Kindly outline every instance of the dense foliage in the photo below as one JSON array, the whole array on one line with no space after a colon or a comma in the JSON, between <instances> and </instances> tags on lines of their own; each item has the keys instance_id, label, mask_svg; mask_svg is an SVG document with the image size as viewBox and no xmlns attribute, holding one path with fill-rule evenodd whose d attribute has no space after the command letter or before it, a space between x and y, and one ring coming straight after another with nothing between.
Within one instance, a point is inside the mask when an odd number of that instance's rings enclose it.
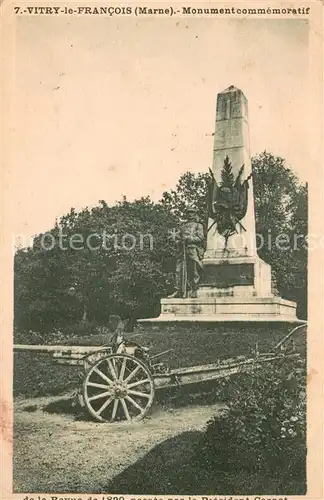
<instances>
[{"instance_id":1,"label":"dense foliage","mask_svg":"<svg viewBox=\"0 0 324 500\"><path fill-rule=\"evenodd\" d=\"M125 200L112 207L108 207L103 201L100 206L77 213L72 209L69 214L63 216L53 229L43 238L41 234L35 239L33 248L19 250L16 254L15 263L15 321L18 328L29 328L45 331L54 327L66 326L70 323L95 321L99 324L106 324L111 314L119 314L125 317L138 317L156 313L160 297L172 290L175 245L169 233L175 225L174 217L160 204L155 204L146 198L131 203ZM85 242L89 239L90 246Z\"/></svg>"},{"instance_id":2,"label":"dense foliage","mask_svg":"<svg viewBox=\"0 0 324 500\"><path fill-rule=\"evenodd\" d=\"M32 248L20 249L15 253L15 326L17 330L34 330L44 332L56 328L66 328L71 324L85 334L94 329L93 325L106 325L109 315L114 314L134 318L155 316L159 311L159 299L173 290L175 261L175 244L174 231L188 204L196 207L201 220L206 223L206 197L208 174L194 174L187 172L180 179L175 189L165 193L159 203L153 203L148 197L130 202L125 199L111 207L103 201L91 209L86 208L78 213L72 208L70 212L62 217L49 232L36 237ZM284 297L298 301L299 317L306 317L307 277L307 252L305 240L307 232L307 187L300 184L295 176L282 159L265 152L253 159L256 229L266 242L259 250L260 257L271 264L280 294ZM288 235L289 244L282 250L273 243L279 234ZM294 244L294 237L298 235L298 245ZM91 248L86 243L87 237L91 244ZM269 245L269 233L272 237Z\"/></svg>"},{"instance_id":3,"label":"dense foliage","mask_svg":"<svg viewBox=\"0 0 324 500\"><path fill-rule=\"evenodd\" d=\"M255 211L256 215L256 231L258 235L258 253L263 260L271 265L277 288L282 297L296 301L298 305L297 313L300 318L307 318L307 258L308 208L308 194L307 185L301 184L296 176L287 166L282 158L276 157L266 152L252 158Z\"/></svg>"},{"instance_id":4,"label":"dense foliage","mask_svg":"<svg viewBox=\"0 0 324 500\"><path fill-rule=\"evenodd\" d=\"M223 382L223 390L230 399L226 411L220 416L216 416L208 423L206 432L198 447L197 458L200 467L217 475L217 471L240 471L244 470L250 474L268 473L276 478L277 490L270 493L300 494L305 493L306 457L306 368L305 359L297 357L279 359L270 365L265 365L249 374Z\"/></svg>"}]
</instances>

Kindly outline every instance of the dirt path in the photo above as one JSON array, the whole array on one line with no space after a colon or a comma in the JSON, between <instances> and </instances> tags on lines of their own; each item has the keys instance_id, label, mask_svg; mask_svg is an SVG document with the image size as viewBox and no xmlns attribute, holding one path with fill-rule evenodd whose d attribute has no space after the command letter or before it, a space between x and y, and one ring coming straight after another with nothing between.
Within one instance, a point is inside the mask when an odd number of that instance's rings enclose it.
<instances>
[{"instance_id":1,"label":"dirt path","mask_svg":"<svg viewBox=\"0 0 324 500\"><path fill-rule=\"evenodd\" d=\"M14 492L102 492L110 480L128 466L134 463L156 445L185 431L192 431L202 430L207 422L219 409L219 405L185 407L163 409L157 406L153 410L149 418L141 422L130 424L102 424L89 421L76 421L73 415L65 414L45 413L42 408L60 398L37 398L17 401L15 405L14 446Z\"/></svg>"}]
</instances>

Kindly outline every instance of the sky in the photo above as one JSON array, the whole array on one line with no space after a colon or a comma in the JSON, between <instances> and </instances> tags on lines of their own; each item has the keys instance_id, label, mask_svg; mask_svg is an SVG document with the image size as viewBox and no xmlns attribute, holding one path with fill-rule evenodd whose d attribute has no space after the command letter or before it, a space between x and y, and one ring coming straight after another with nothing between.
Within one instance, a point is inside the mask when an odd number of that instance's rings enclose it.
<instances>
[{"instance_id":1,"label":"sky","mask_svg":"<svg viewBox=\"0 0 324 500\"><path fill-rule=\"evenodd\" d=\"M55 220L74 207L78 209L95 205L103 198L110 205L125 195L130 199L148 195L158 201L164 191L174 187L181 174L187 171L204 172L212 165L213 137L217 94L232 84L242 89L249 102L250 140L252 155L266 150L285 159L302 181L307 180L307 160L309 152L308 122L308 26L305 20L236 20L197 18L168 18L102 17L23 17L16 22L15 139L14 167L9 177L13 214L13 234L28 236L51 229Z\"/></svg>"}]
</instances>

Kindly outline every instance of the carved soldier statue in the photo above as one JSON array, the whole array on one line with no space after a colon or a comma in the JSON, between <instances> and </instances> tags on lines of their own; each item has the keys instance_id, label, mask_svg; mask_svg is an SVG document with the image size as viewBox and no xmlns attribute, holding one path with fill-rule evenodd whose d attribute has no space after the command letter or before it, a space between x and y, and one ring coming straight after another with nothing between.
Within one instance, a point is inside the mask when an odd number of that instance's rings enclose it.
<instances>
[{"instance_id":1,"label":"carved soldier statue","mask_svg":"<svg viewBox=\"0 0 324 500\"><path fill-rule=\"evenodd\" d=\"M187 220L180 228L178 240L178 254L176 268L176 290L169 298L185 298L189 296L193 298L197 297L197 291L201 277L202 269L203 266L202 261L204 255L205 243L204 226L197 220L195 208L189 208L186 213L187 215Z\"/></svg>"}]
</instances>

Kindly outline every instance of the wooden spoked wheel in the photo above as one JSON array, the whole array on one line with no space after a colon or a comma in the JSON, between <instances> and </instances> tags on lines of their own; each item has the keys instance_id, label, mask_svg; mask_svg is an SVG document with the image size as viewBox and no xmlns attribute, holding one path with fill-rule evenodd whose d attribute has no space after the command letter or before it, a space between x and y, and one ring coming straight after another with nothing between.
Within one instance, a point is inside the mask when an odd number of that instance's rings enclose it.
<instances>
[{"instance_id":1,"label":"wooden spoked wheel","mask_svg":"<svg viewBox=\"0 0 324 500\"><path fill-rule=\"evenodd\" d=\"M154 400L154 382L149 369L142 361L133 356L122 354L113 354L104 357L94 363L88 371L85 377L83 385L83 392L84 402L91 415L98 421L105 422L137 421L142 419L148 412Z\"/></svg>"},{"instance_id":2,"label":"wooden spoked wheel","mask_svg":"<svg viewBox=\"0 0 324 500\"><path fill-rule=\"evenodd\" d=\"M82 359L83 366L85 371L87 371L97 360L101 359L105 356L112 354L112 350L111 347L104 347L100 349L99 349L84 356Z\"/></svg>"}]
</instances>

